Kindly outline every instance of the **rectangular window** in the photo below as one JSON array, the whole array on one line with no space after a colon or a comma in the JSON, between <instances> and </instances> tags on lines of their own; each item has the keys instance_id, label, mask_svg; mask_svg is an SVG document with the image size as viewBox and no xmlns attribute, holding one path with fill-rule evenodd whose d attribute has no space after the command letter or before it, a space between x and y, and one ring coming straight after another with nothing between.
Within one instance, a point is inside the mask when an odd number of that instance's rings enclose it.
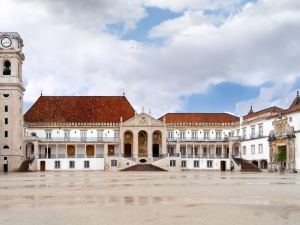
<instances>
[{"instance_id":1,"label":"rectangular window","mask_svg":"<svg viewBox=\"0 0 300 225\"><path fill-rule=\"evenodd\" d=\"M88 161L84 161L84 168L90 168L90 162Z\"/></svg>"},{"instance_id":2,"label":"rectangular window","mask_svg":"<svg viewBox=\"0 0 300 225\"><path fill-rule=\"evenodd\" d=\"M239 137L240 135L240 129L237 129L236 132L236 136Z\"/></svg>"},{"instance_id":3,"label":"rectangular window","mask_svg":"<svg viewBox=\"0 0 300 225\"><path fill-rule=\"evenodd\" d=\"M255 145L251 145L251 154L255 154Z\"/></svg>"},{"instance_id":4,"label":"rectangular window","mask_svg":"<svg viewBox=\"0 0 300 225\"><path fill-rule=\"evenodd\" d=\"M203 156L206 156L207 154L207 147L203 147Z\"/></svg>"},{"instance_id":5,"label":"rectangular window","mask_svg":"<svg viewBox=\"0 0 300 225\"><path fill-rule=\"evenodd\" d=\"M51 139L51 135L52 137L51 132L52 131L47 131L46 134L46 139Z\"/></svg>"},{"instance_id":6,"label":"rectangular window","mask_svg":"<svg viewBox=\"0 0 300 225\"><path fill-rule=\"evenodd\" d=\"M69 161L69 168L71 169L75 168L75 161Z\"/></svg>"},{"instance_id":7,"label":"rectangular window","mask_svg":"<svg viewBox=\"0 0 300 225\"><path fill-rule=\"evenodd\" d=\"M194 161L194 168L199 168L199 161Z\"/></svg>"},{"instance_id":8,"label":"rectangular window","mask_svg":"<svg viewBox=\"0 0 300 225\"><path fill-rule=\"evenodd\" d=\"M111 167L117 167L117 160L111 160Z\"/></svg>"},{"instance_id":9,"label":"rectangular window","mask_svg":"<svg viewBox=\"0 0 300 225\"><path fill-rule=\"evenodd\" d=\"M208 160L207 163L207 168L212 168L213 167L212 164L213 166L212 160Z\"/></svg>"},{"instance_id":10,"label":"rectangular window","mask_svg":"<svg viewBox=\"0 0 300 225\"><path fill-rule=\"evenodd\" d=\"M243 155L246 155L246 146L243 146Z\"/></svg>"},{"instance_id":11,"label":"rectangular window","mask_svg":"<svg viewBox=\"0 0 300 225\"><path fill-rule=\"evenodd\" d=\"M194 153L196 157L197 155L198 157L199 153L198 147L194 147Z\"/></svg>"},{"instance_id":12,"label":"rectangular window","mask_svg":"<svg viewBox=\"0 0 300 225\"><path fill-rule=\"evenodd\" d=\"M8 118L5 118L5 125L9 124L8 123Z\"/></svg>"},{"instance_id":13,"label":"rectangular window","mask_svg":"<svg viewBox=\"0 0 300 225\"><path fill-rule=\"evenodd\" d=\"M182 161L181 162L181 167L186 168L186 161L184 160Z\"/></svg>"},{"instance_id":14,"label":"rectangular window","mask_svg":"<svg viewBox=\"0 0 300 225\"><path fill-rule=\"evenodd\" d=\"M8 112L8 106L6 104L4 110L6 112Z\"/></svg>"},{"instance_id":15,"label":"rectangular window","mask_svg":"<svg viewBox=\"0 0 300 225\"><path fill-rule=\"evenodd\" d=\"M247 137L246 132L246 128L244 128L243 131L243 139L246 139L246 135Z\"/></svg>"},{"instance_id":16,"label":"rectangular window","mask_svg":"<svg viewBox=\"0 0 300 225\"><path fill-rule=\"evenodd\" d=\"M70 137L70 131L65 131L64 134L65 139L69 139Z\"/></svg>"},{"instance_id":17,"label":"rectangular window","mask_svg":"<svg viewBox=\"0 0 300 225\"><path fill-rule=\"evenodd\" d=\"M8 131L5 131L4 137L5 136L7 139L8 135Z\"/></svg>"},{"instance_id":18,"label":"rectangular window","mask_svg":"<svg viewBox=\"0 0 300 225\"><path fill-rule=\"evenodd\" d=\"M60 161L55 161L55 169L60 169Z\"/></svg>"},{"instance_id":19,"label":"rectangular window","mask_svg":"<svg viewBox=\"0 0 300 225\"><path fill-rule=\"evenodd\" d=\"M290 118L289 116L289 122L292 122L293 121L291 116Z\"/></svg>"},{"instance_id":20,"label":"rectangular window","mask_svg":"<svg viewBox=\"0 0 300 225\"><path fill-rule=\"evenodd\" d=\"M210 134L210 133L206 131L205 133L204 131L204 138L205 140L209 140Z\"/></svg>"},{"instance_id":21,"label":"rectangular window","mask_svg":"<svg viewBox=\"0 0 300 225\"><path fill-rule=\"evenodd\" d=\"M197 140L198 134L197 136L197 132L192 132L192 138L193 140Z\"/></svg>"},{"instance_id":22,"label":"rectangular window","mask_svg":"<svg viewBox=\"0 0 300 225\"><path fill-rule=\"evenodd\" d=\"M174 135L174 133L172 132L168 132L168 135L169 139L173 139Z\"/></svg>"},{"instance_id":23,"label":"rectangular window","mask_svg":"<svg viewBox=\"0 0 300 225\"><path fill-rule=\"evenodd\" d=\"M185 139L185 132L180 132L180 139Z\"/></svg>"},{"instance_id":24,"label":"rectangular window","mask_svg":"<svg viewBox=\"0 0 300 225\"><path fill-rule=\"evenodd\" d=\"M251 129L251 138L254 138L255 136L255 126L252 126Z\"/></svg>"},{"instance_id":25,"label":"rectangular window","mask_svg":"<svg viewBox=\"0 0 300 225\"><path fill-rule=\"evenodd\" d=\"M221 133L222 132L218 131L216 133L216 138L217 140L221 140Z\"/></svg>"},{"instance_id":26,"label":"rectangular window","mask_svg":"<svg viewBox=\"0 0 300 225\"><path fill-rule=\"evenodd\" d=\"M234 136L234 132L229 132L229 137L233 137Z\"/></svg>"},{"instance_id":27,"label":"rectangular window","mask_svg":"<svg viewBox=\"0 0 300 225\"><path fill-rule=\"evenodd\" d=\"M174 153L174 147L170 146L168 148L168 153L171 155L175 154Z\"/></svg>"},{"instance_id":28,"label":"rectangular window","mask_svg":"<svg viewBox=\"0 0 300 225\"><path fill-rule=\"evenodd\" d=\"M259 153L262 154L263 152L263 145L261 144L259 144Z\"/></svg>"},{"instance_id":29,"label":"rectangular window","mask_svg":"<svg viewBox=\"0 0 300 225\"><path fill-rule=\"evenodd\" d=\"M263 125L259 125L259 137L263 137Z\"/></svg>"},{"instance_id":30,"label":"rectangular window","mask_svg":"<svg viewBox=\"0 0 300 225\"><path fill-rule=\"evenodd\" d=\"M176 160L170 160L170 167L176 167Z\"/></svg>"}]
</instances>

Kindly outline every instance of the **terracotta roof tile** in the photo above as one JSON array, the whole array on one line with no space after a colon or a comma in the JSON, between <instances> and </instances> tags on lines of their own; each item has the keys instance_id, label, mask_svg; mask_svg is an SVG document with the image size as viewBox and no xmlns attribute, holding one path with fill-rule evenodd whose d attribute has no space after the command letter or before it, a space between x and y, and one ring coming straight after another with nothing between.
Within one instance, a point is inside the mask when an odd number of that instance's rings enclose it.
<instances>
[{"instance_id":1,"label":"terracotta roof tile","mask_svg":"<svg viewBox=\"0 0 300 225\"><path fill-rule=\"evenodd\" d=\"M165 120L167 124L174 123L223 123L232 123L239 122L239 117L237 117L227 113L169 113L158 119L162 121L163 121L165 117Z\"/></svg>"},{"instance_id":2,"label":"terracotta roof tile","mask_svg":"<svg viewBox=\"0 0 300 225\"><path fill-rule=\"evenodd\" d=\"M244 121L245 120L259 116L266 114L270 114L274 115L275 114L281 113L285 110L284 109L274 106L269 108L268 108L255 112L252 113L247 115L243 116Z\"/></svg>"},{"instance_id":3,"label":"terracotta roof tile","mask_svg":"<svg viewBox=\"0 0 300 225\"><path fill-rule=\"evenodd\" d=\"M60 123L64 122L71 123L77 123L81 122L86 123L120 123L120 117L123 117L123 122L134 116L134 110L126 97L122 96L41 96L25 114L24 117L25 122L55 122Z\"/></svg>"}]
</instances>

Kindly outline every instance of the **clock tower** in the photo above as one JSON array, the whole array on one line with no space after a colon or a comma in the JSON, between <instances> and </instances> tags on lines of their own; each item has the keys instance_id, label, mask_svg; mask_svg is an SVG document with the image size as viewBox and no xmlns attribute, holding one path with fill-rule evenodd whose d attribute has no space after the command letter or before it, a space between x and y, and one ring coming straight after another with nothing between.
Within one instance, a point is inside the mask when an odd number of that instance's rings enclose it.
<instances>
[{"instance_id":1,"label":"clock tower","mask_svg":"<svg viewBox=\"0 0 300 225\"><path fill-rule=\"evenodd\" d=\"M6 172L18 170L25 157L23 146L23 94L25 90L23 85L22 76L22 64L25 58L22 52L23 42L19 34L14 32L0 32L0 171Z\"/></svg>"}]
</instances>

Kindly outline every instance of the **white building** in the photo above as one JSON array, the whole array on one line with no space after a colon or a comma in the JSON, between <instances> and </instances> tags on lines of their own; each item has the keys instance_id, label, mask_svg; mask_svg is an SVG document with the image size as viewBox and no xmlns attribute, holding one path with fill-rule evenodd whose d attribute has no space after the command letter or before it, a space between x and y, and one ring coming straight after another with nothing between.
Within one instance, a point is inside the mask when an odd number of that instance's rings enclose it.
<instances>
[{"instance_id":1,"label":"white building","mask_svg":"<svg viewBox=\"0 0 300 225\"><path fill-rule=\"evenodd\" d=\"M144 112L137 114L132 106L125 96L100 96L96 97L82 96L41 96L23 116L23 102L22 63L24 56L22 52L23 41L18 33L0 33L0 99L1 134L0 143L0 165L1 171L14 171L19 169L42 170L109 170L138 169L145 165L152 169L175 170L239 170L246 170L250 168L274 170L278 169L277 156L283 150L287 158L285 164L288 171L300 170L300 99L298 95L289 109L285 110L277 107L273 107L256 112L251 109L248 115L238 117L225 113L169 113L157 119Z\"/></svg>"}]
</instances>

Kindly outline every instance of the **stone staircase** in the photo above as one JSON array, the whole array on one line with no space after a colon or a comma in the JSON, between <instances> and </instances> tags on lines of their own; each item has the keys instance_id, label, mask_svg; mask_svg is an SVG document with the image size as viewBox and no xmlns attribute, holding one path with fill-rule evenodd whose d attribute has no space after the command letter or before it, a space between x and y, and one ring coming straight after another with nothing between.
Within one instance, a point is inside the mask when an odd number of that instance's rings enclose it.
<instances>
[{"instance_id":1,"label":"stone staircase","mask_svg":"<svg viewBox=\"0 0 300 225\"><path fill-rule=\"evenodd\" d=\"M166 170L165 170L156 166L149 164L139 164L132 166L119 171L168 171Z\"/></svg>"},{"instance_id":2,"label":"stone staircase","mask_svg":"<svg viewBox=\"0 0 300 225\"><path fill-rule=\"evenodd\" d=\"M18 172L29 172L29 168L33 161L34 161L34 157L32 158L28 158L22 162L21 166L19 167Z\"/></svg>"},{"instance_id":3,"label":"stone staircase","mask_svg":"<svg viewBox=\"0 0 300 225\"><path fill-rule=\"evenodd\" d=\"M250 162L246 160L241 160L241 172L261 172L263 171L256 166Z\"/></svg>"}]
</instances>

